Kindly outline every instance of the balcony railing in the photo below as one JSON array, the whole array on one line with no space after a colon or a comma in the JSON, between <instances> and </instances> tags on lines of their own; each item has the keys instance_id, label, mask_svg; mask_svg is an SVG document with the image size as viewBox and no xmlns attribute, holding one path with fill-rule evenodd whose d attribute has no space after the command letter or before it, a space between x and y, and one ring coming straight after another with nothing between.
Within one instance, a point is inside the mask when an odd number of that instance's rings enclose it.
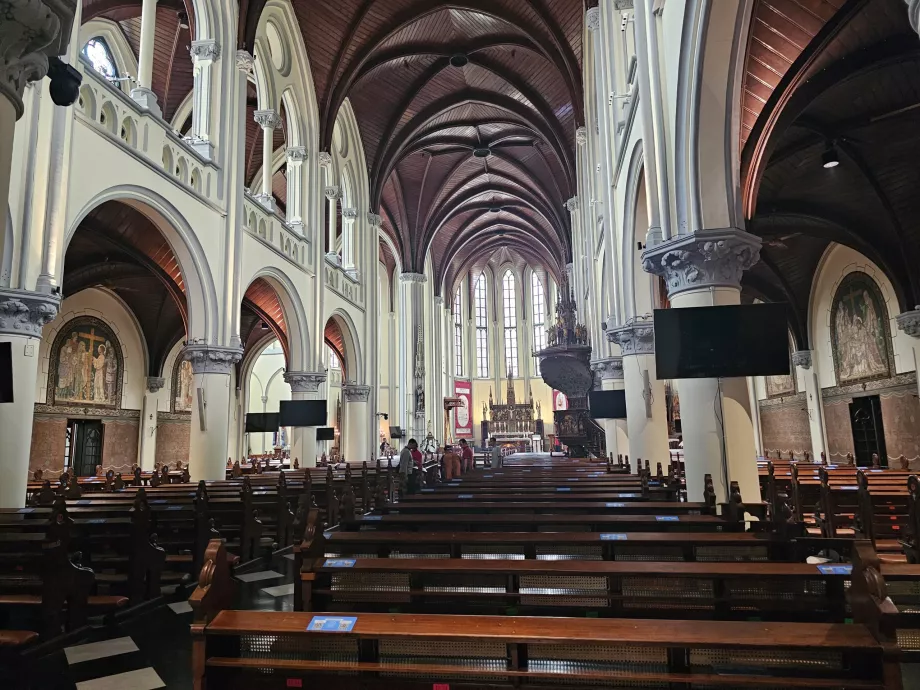
<instances>
[{"instance_id":1,"label":"balcony railing","mask_svg":"<svg viewBox=\"0 0 920 690\"><path fill-rule=\"evenodd\" d=\"M308 247L308 240L303 236L295 232L279 217L267 209L256 199L246 192L244 198L244 226L247 233L257 238L303 270L307 270L309 260Z\"/></svg>"}]
</instances>

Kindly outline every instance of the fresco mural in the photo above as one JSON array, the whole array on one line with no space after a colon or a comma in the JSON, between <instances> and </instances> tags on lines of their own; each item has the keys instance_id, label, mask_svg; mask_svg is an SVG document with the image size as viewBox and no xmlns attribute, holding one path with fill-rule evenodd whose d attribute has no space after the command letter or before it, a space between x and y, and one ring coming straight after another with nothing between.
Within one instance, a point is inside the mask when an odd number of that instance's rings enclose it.
<instances>
[{"instance_id":1,"label":"fresco mural","mask_svg":"<svg viewBox=\"0 0 920 690\"><path fill-rule=\"evenodd\" d=\"M886 377L890 375L890 340L886 305L874 280L865 273L853 272L846 276L837 289L831 312L831 328L832 346L838 385L869 379Z\"/></svg>"},{"instance_id":2,"label":"fresco mural","mask_svg":"<svg viewBox=\"0 0 920 690\"><path fill-rule=\"evenodd\" d=\"M52 395L51 404L90 405L116 408L119 403L123 364L120 345L109 326L99 319L82 317L70 321L62 327L52 349L53 384L49 387Z\"/></svg>"}]
</instances>

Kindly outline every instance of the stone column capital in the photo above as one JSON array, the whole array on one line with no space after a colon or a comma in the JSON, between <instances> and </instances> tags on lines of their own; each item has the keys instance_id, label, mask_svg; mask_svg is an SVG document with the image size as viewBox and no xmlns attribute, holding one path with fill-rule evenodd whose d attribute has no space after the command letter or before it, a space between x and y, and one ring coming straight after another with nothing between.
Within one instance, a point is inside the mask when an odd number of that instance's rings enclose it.
<instances>
[{"instance_id":1,"label":"stone column capital","mask_svg":"<svg viewBox=\"0 0 920 690\"><path fill-rule=\"evenodd\" d=\"M896 317L896 321L899 329L908 335L916 338L920 338L920 305L918 305L912 310L901 314ZM919 6L920 0L917 0Z\"/></svg>"},{"instance_id":2,"label":"stone column capital","mask_svg":"<svg viewBox=\"0 0 920 690\"><path fill-rule=\"evenodd\" d=\"M737 228L703 230L693 234L679 235L642 252L643 267L645 271L663 277L668 287L668 294L670 298L683 292L714 287L729 287L740 288L743 272L758 263L761 244L760 238Z\"/></svg>"},{"instance_id":3,"label":"stone column capital","mask_svg":"<svg viewBox=\"0 0 920 690\"><path fill-rule=\"evenodd\" d=\"M623 364L622 357L612 357L590 362L591 370L602 380L620 380L624 379Z\"/></svg>"},{"instance_id":4,"label":"stone column capital","mask_svg":"<svg viewBox=\"0 0 920 690\"><path fill-rule=\"evenodd\" d=\"M586 27L593 33L598 31L600 27L600 18L599 16L600 12L599 7L592 7L587 10L585 16Z\"/></svg>"},{"instance_id":5,"label":"stone column capital","mask_svg":"<svg viewBox=\"0 0 920 690\"><path fill-rule=\"evenodd\" d=\"M242 50L238 50L236 53L236 66L238 70L246 75L251 75L253 72L253 68L254 60L252 55L248 51Z\"/></svg>"},{"instance_id":6,"label":"stone column capital","mask_svg":"<svg viewBox=\"0 0 920 690\"><path fill-rule=\"evenodd\" d=\"M568 211L573 213L577 211L579 207L579 196L575 195L565 202L565 206Z\"/></svg>"},{"instance_id":7,"label":"stone column capital","mask_svg":"<svg viewBox=\"0 0 920 690\"><path fill-rule=\"evenodd\" d=\"M613 342L620 345L623 356L655 354L654 325L652 319L638 320L624 326L615 327L607 331L608 341Z\"/></svg>"},{"instance_id":8,"label":"stone column capital","mask_svg":"<svg viewBox=\"0 0 920 690\"><path fill-rule=\"evenodd\" d=\"M284 376L284 381L290 385L293 393L314 393L318 391L321 384L325 382L327 378L326 372L285 371Z\"/></svg>"},{"instance_id":9,"label":"stone column capital","mask_svg":"<svg viewBox=\"0 0 920 690\"><path fill-rule=\"evenodd\" d=\"M286 154L288 163L294 165L298 165L307 159L307 152L305 146L294 146L286 148Z\"/></svg>"},{"instance_id":10,"label":"stone column capital","mask_svg":"<svg viewBox=\"0 0 920 690\"><path fill-rule=\"evenodd\" d=\"M799 351L793 352L791 356L793 366L802 368L806 370L812 368L813 354L811 350L803 350Z\"/></svg>"},{"instance_id":11,"label":"stone column capital","mask_svg":"<svg viewBox=\"0 0 920 690\"><path fill-rule=\"evenodd\" d=\"M332 162L332 155L328 152L320 152L318 155L318 162L321 167L327 167L331 166Z\"/></svg>"},{"instance_id":12,"label":"stone column capital","mask_svg":"<svg viewBox=\"0 0 920 690\"><path fill-rule=\"evenodd\" d=\"M146 377L146 388L149 393L156 393L160 391L165 386L166 382L166 377Z\"/></svg>"},{"instance_id":13,"label":"stone column capital","mask_svg":"<svg viewBox=\"0 0 920 690\"><path fill-rule=\"evenodd\" d=\"M383 220L379 214L368 212L366 216L367 223L374 228L379 229L381 228Z\"/></svg>"},{"instance_id":14,"label":"stone column capital","mask_svg":"<svg viewBox=\"0 0 920 690\"><path fill-rule=\"evenodd\" d=\"M254 121L264 129L280 129L282 122L280 115L274 109L264 109L262 110L256 110L254 114Z\"/></svg>"},{"instance_id":15,"label":"stone column capital","mask_svg":"<svg viewBox=\"0 0 920 690\"><path fill-rule=\"evenodd\" d=\"M190 54L195 62L211 61L211 62L219 60L221 51L220 44L211 39L191 41Z\"/></svg>"},{"instance_id":16,"label":"stone column capital","mask_svg":"<svg viewBox=\"0 0 920 690\"><path fill-rule=\"evenodd\" d=\"M221 347L198 343L190 343L184 347L180 354L182 358L189 361L194 374L229 374L234 364L242 360L243 352L242 348L230 347Z\"/></svg>"},{"instance_id":17,"label":"stone column capital","mask_svg":"<svg viewBox=\"0 0 920 690\"><path fill-rule=\"evenodd\" d=\"M349 382L345 382L342 387L343 394L346 402L368 402L370 394L370 386L353 383Z\"/></svg>"},{"instance_id":18,"label":"stone column capital","mask_svg":"<svg viewBox=\"0 0 920 690\"><path fill-rule=\"evenodd\" d=\"M427 282L427 278L424 274L407 272L400 273L399 279L401 283L414 283L423 284Z\"/></svg>"},{"instance_id":19,"label":"stone column capital","mask_svg":"<svg viewBox=\"0 0 920 690\"><path fill-rule=\"evenodd\" d=\"M325 197L330 201L339 199L342 195L341 186L331 185L324 188L324 193Z\"/></svg>"},{"instance_id":20,"label":"stone column capital","mask_svg":"<svg viewBox=\"0 0 920 690\"><path fill-rule=\"evenodd\" d=\"M43 327L54 319L58 312L60 299L57 295L14 289L0 289L0 334L41 338Z\"/></svg>"},{"instance_id":21,"label":"stone column capital","mask_svg":"<svg viewBox=\"0 0 920 690\"><path fill-rule=\"evenodd\" d=\"M343 223L354 223L358 216L358 211L353 208L347 208L342 210Z\"/></svg>"},{"instance_id":22,"label":"stone column capital","mask_svg":"<svg viewBox=\"0 0 920 690\"><path fill-rule=\"evenodd\" d=\"M576 129L576 143L579 145L585 145L587 141L587 137L588 131L585 126L581 126Z\"/></svg>"},{"instance_id":23,"label":"stone column capital","mask_svg":"<svg viewBox=\"0 0 920 690\"><path fill-rule=\"evenodd\" d=\"M436 295L434 298L435 305L439 307L443 307L445 301L442 295Z\"/></svg>"}]
</instances>

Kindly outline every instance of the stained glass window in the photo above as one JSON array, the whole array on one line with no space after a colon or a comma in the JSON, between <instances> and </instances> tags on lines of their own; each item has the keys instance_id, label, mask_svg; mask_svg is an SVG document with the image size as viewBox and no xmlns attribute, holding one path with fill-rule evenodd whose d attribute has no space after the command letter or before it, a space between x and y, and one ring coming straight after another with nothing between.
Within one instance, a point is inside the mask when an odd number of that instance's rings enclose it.
<instances>
[{"instance_id":1,"label":"stained glass window","mask_svg":"<svg viewBox=\"0 0 920 690\"><path fill-rule=\"evenodd\" d=\"M476 340L477 366L477 377L486 379L489 375L488 334L486 301L487 299L487 288L484 274L480 274L475 284L474 290L475 312Z\"/></svg>"},{"instance_id":2,"label":"stained glass window","mask_svg":"<svg viewBox=\"0 0 920 690\"><path fill-rule=\"evenodd\" d=\"M546 315L545 310L545 295L543 286L537 274L534 271L531 275L532 279L531 292L532 303L533 331L533 344L535 353L547 348L547 334L545 322ZM536 372L537 359L534 357L534 366Z\"/></svg>"},{"instance_id":3,"label":"stained glass window","mask_svg":"<svg viewBox=\"0 0 920 690\"><path fill-rule=\"evenodd\" d=\"M504 330L504 354L507 368L507 374L513 377L518 377L518 349L515 294L515 281L513 273L509 270L504 274L503 281Z\"/></svg>"},{"instance_id":4,"label":"stained glass window","mask_svg":"<svg viewBox=\"0 0 920 690\"><path fill-rule=\"evenodd\" d=\"M338 357L333 349L327 346L327 351L329 363L329 368L336 370L340 369L341 367Z\"/></svg>"},{"instance_id":5,"label":"stained glass window","mask_svg":"<svg viewBox=\"0 0 920 690\"><path fill-rule=\"evenodd\" d=\"M113 81L118 78L118 72L112 55L105 41L100 37L96 37L89 40L85 45L82 52L94 69L108 80Z\"/></svg>"}]
</instances>

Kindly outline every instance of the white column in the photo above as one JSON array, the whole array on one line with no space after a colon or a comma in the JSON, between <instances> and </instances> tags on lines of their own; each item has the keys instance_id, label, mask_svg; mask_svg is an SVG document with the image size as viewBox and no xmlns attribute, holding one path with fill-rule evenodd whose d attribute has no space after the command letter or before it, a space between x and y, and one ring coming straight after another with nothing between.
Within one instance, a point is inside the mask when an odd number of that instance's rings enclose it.
<instances>
[{"instance_id":1,"label":"white column","mask_svg":"<svg viewBox=\"0 0 920 690\"><path fill-rule=\"evenodd\" d=\"M659 381L656 374L654 325L651 320L637 319L628 325L608 331L608 339L620 345L622 352L622 365L626 394L628 435L631 461L641 459L653 463L661 462L664 468L669 461L668 431L664 381Z\"/></svg>"},{"instance_id":2,"label":"white column","mask_svg":"<svg viewBox=\"0 0 920 690\"><path fill-rule=\"evenodd\" d=\"M329 220L328 227L326 259L336 265L340 265L340 259L336 248L338 200L342 197L341 186L331 185L325 188L325 196L329 203Z\"/></svg>"},{"instance_id":3,"label":"white column","mask_svg":"<svg viewBox=\"0 0 920 690\"><path fill-rule=\"evenodd\" d=\"M343 240L342 245L342 266L345 271L349 273L353 278L357 278L357 273L355 259L355 226L358 215L357 209L349 208L342 211L343 222L342 235Z\"/></svg>"},{"instance_id":4,"label":"white column","mask_svg":"<svg viewBox=\"0 0 920 690\"><path fill-rule=\"evenodd\" d=\"M274 130L281 127L281 118L273 109L255 110L254 121L262 127L263 136L262 169L262 191L256 197L269 211L274 212L276 208L272 191L273 162L274 146Z\"/></svg>"},{"instance_id":5,"label":"white column","mask_svg":"<svg viewBox=\"0 0 920 690\"><path fill-rule=\"evenodd\" d=\"M162 113L157 101L157 97L151 89L155 46L156 20L156 12L157 0L142 0L141 29L138 68L138 77L137 86L131 90L131 96L141 107L145 108L158 117L162 117Z\"/></svg>"},{"instance_id":6,"label":"white column","mask_svg":"<svg viewBox=\"0 0 920 690\"><path fill-rule=\"evenodd\" d=\"M351 383L344 383L342 389L345 423L344 453L346 461L353 462L360 462L371 457L376 440L372 443L368 436L368 417L371 413L369 409L370 386Z\"/></svg>"},{"instance_id":7,"label":"white column","mask_svg":"<svg viewBox=\"0 0 920 690\"><path fill-rule=\"evenodd\" d=\"M25 505L26 485L28 478L40 344L43 327L56 316L59 304L58 297L22 290L0 290L0 344L9 343L12 357L13 402L0 403L0 436L3 448L0 459L0 508L20 508Z\"/></svg>"},{"instance_id":8,"label":"white column","mask_svg":"<svg viewBox=\"0 0 920 690\"><path fill-rule=\"evenodd\" d=\"M812 458L813 462L820 462L821 454L827 452L827 438L824 419L823 401L816 371L813 367L813 352L809 350L792 352L792 363L795 368L794 375L804 381L804 385L812 448Z\"/></svg>"},{"instance_id":9,"label":"white column","mask_svg":"<svg viewBox=\"0 0 920 690\"><path fill-rule=\"evenodd\" d=\"M747 379L743 378L709 379L678 379L677 384L680 399L688 497L696 501L703 494L705 473L711 474L719 502L727 499L730 481L737 481L744 501L753 502L760 500ZM679 235L643 252L644 270L663 276L668 287L672 308L736 305L740 303L740 286L742 274L759 260L760 239L739 229L703 230L691 235Z\"/></svg>"},{"instance_id":10,"label":"white column","mask_svg":"<svg viewBox=\"0 0 920 690\"><path fill-rule=\"evenodd\" d=\"M234 364L242 359L242 349L218 347L201 344L190 344L183 349L181 356L190 361L194 377L195 392L192 409L189 467L192 481L221 479L225 478L226 460L232 453L230 434L231 372Z\"/></svg>"},{"instance_id":11,"label":"white column","mask_svg":"<svg viewBox=\"0 0 920 690\"><path fill-rule=\"evenodd\" d=\"M190 50L193 66L194 82L192 120L191 134L188 140L190 144L200 155L208 160L212 160L214 153L211 138L211 122L212 80L213 66L220 56L220 45L216 41L209 39L193 41Z\"/></svg>"},{"instance_id":12,"label":"white column","mask_svg":"<svg viewBox=\"0 0 920 690\"><path fill-rule=\"evenodd\" d=\"M303 169L303 164L307 157L306 147L302 146L293 146L286 149L287 161L287 222L290 227L305 236L305 224L303 218L303 198L304 194Z\"/></svg>"},{"instance_id":13,"label":"white column","mask_svg":"<svg viewBox=\"0 0 920 690\"><path fill-rule=\"evenodd\" d=\"M320 387L326 380L326 372L285 372L284 379L291 387L293 401L320 399ZM292 428L291 433L291 459L297 458L301 467L315 467L317 462L316 429L311 427L304 428Z\"/></svg>"},{"instance_id":14,"label":"white column","mask_svg":"<svg viewBox=\"0 0 920 690\"><path fill-rule=\"evenodd\" d=\"M158 406L160 394L166 383L166 379L162 377L147 377L139 427L138 463L142 470L152 470L155 466L158 419Z\"/></svg>"},{"instance_id":15,"label":"white column","mask_svg":"<svg viewBox=\"0 0 920 690\"><path fill-rule=\"evenodd\" d=\"M399 277L401 290L404 297L406 323L403 332L406 338L404 351L406 356L406 371L412 374L406 377L408 389L406 393L407 411L411 426L410 433L420 441L426 432L426 414L427 410L425 396L426 385L425 334L424 313L424 290L427 278L424 274L403 272ZM431 412L434 415L435 407L432 401Z\"/></svg>"},{"instance_id":16,"label":"white column","mask_svg":"<svg viewBox=\"0 0 920 690\"><path fill-rule=\"evenodd\" d=\"M621 390L625 388L623 357L610 357L591 362L591 368L595 373L596 380L600 380L602 390ZM629 450L626 420L603 419L602 423L605 433L605 444L608 455L613 454L614 459L621 455L629 455Z\"/></svg>"}]
</instances>

